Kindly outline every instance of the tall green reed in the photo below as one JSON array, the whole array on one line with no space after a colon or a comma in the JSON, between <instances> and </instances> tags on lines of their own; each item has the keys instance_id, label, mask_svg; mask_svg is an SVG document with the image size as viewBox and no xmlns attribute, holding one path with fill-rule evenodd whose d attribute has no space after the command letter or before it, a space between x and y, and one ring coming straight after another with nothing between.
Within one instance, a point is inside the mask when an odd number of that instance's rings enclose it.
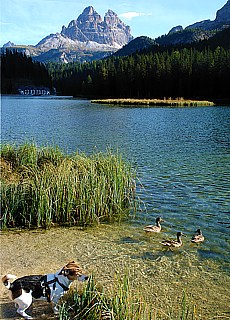
<instances>
[{"instance_id":1,"label":"tall green reed","mask_svg":"<svg viewBox=\"0 0 230 320\"><path fill-rule=\"evenodd\" d=\"M94 279L94 276L91 276L87 284L82 291L74 290L69 294L67 299L62 304L60 307L59 320L81 319L86 320L94 320L98 319L105 320L122 320L126 319L139 320L141 319L146 320L151 320L151 311L141 297L133 294L127 275L123 277L118 278L115 286L112 291L107 292L101 287L97 285Z\"/></svg>"},{"instance_id":2,"label":"tall green reed","mask_svg":"<svg viewBox=\"0 0 230 320\"><path fill-rule=\"evenodd\" d=\"M2 197L1 201L2 213L2 228L13 226L18 227L49 227L53 224L86 225L98 223L102 220L121 219L128 216L130 212L135 206L135 182L134 184L135 173L129 163L123 159L119 153L113 153L109 150L105 153L98 153L88 156L82 153L77 153L73 155L65 155L57 148L46 147L38 148L33 144L26 144L18 146L8 145L2 145L1 152L1 187Z\"/></svg>"},{"instance_id":3,"label":"tall green reed","mask_svg":"<svg viewBox=\"0 0 230 320\"><path fill-rule=\"evenodd\" d=\"M59 320L70 320L74 319L79 320L144 320L196 320L196 311L195 307L191 308L185 292L183 294L182 299L178 306L171 307L166 299L164 310L159 309L156 303L154 303L154 298L150 301L145 300L143 292L134 287L134 286L129 279L129 275L127 272L125 275L117 277L116 278L113 284L113 289L107 289L107 291L101 286L97 285L93 275L90 278L88 282L81 290L77 289L73 289L64 300L60 306Z\"/></svg>"}]
</instances>

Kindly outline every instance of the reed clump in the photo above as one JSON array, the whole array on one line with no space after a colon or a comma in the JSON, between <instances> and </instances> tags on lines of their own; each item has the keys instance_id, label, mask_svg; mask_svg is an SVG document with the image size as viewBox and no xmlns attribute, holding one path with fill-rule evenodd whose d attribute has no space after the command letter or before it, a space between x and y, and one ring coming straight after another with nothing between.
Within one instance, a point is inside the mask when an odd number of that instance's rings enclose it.
<instances>
[{"instance_id":1,"label":"reed clump","mask_svg":"<svg viewBox=\"0 0 230 320\"><path fill-rule=\"evenodd\" d=\"M103 287L97 284L93 276L91 276L85 287L80 290L74 289L68 296L61 306L59 316L59 320L82 319L86 320L90 319L110 320L114 319L118 320L129 319L135 320L146 319L153 319L149 317L151 313L148 308L147 303L145 303L139 298L132 295L132 289L130 285L128 276L126 274L123 279L119 278L115 284L113 290L109 290L106 292Z\"/></svg>"},{"instance_id":2,"label":"reed clump","mask_svg":"<svg viewBox=\"0 0 230 320\"><path fill-rule=\"evenodd\" d=\"M130 282L128 272L126 274L117 278L112 290L110 289L106 290L101 286L97 284L93 276L91 276L87 284L81 289L73 289L62 303L60 307L59 320L70 320L74 319L78 320L125 320L123 319L132 320L195 320L196 318L196 311L195 307L190 305L187 299L186 293L184 291L182 298L179 302L178 308L173 309L166 304L164 310L160 310L157 305L152 302L145 300L143 293L141 291L135 290Z\"/></svg>"},{"instance_id":3,"label":"reed clump","mask_svg":"<svg viewBox=\"0 0 230 320\"><path fill-rule=\"evenodd\" d=\"M1 147L1 201L2 215L1 220L3 228L12 227L49 227L56 224L79 225L89 225L98 223L102 220L117 220L128 216L130 212L135 206L135 185L134 181L135 175L130 163L124 160L118 152L114 154L110 151L103 153L98 153L88 156L82 153L77 153L73 155L66 155L57 148L49 147L36 148L35 144L26 143L19 146L15 146L7 144Z\"/></svg>"},{"instance_id":4,"label":"reed clump","mask_svg":"<svg viewBox=\"0 0 230 320\"><path fill-rule=\"evenodd\" d=\"M149 107L153 106L154 107L185 107L204 106L214 106L214 103L210 101L198 100L187 100L182 98L172 99L170 98L166 99L136 99L129 98L125 99L101 99L91 100L92 103L108 104L113 105L132 105Z\"/></svg>"}]
</instances>

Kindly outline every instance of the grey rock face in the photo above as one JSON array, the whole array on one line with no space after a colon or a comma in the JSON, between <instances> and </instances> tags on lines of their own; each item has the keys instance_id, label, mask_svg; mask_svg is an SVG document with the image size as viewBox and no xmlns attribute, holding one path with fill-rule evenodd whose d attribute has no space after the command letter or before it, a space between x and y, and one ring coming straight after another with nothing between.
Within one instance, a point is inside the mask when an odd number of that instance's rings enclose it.
<instances>
[{"instance_id":1,"label":"grey rock face","mask_svg":"<svg viewBox=\"0 0 230 320\"><path fill-rule=\"evenodd\" d=\"M197 28L205 30L220 29L230 26L230 0L228 0L226 4L220 9L217 11L216 15L216 19L213 21L209 20L205 20L200 22L195 23L187 27L186 28L186 29L190 29Z\"/></svg>"},{"instance_id":2,"label":"grey rock face","mask_svg":"<svg viewBox=\"0 0 230 320\"><path fill-rule=\"evenodd\" d=\"M40 58L46 60L52 60L52 55L55 55L55 61L57 60L66 62L76 60L84 60L84 58L80 58L80 56L85 56L86 52L90 52L90 55L97 57L103 57L105 53L109 54L116 51L133 39L131 34L130 27L125 25L112 10L108 10L103 20L91 5L83 10L82 14L80 14L76 20L72 20L67 27L62 25L61 33L51 34L41 40L35 47L43 53ZM59 50L59 55L57 54L57 50ZM66 54L64 58L63 52Z\"/></svg>"},{"instance_id":3,"label":"grey rock face","mask_svg":"<svg viewBox=\"0 0 230 320\"><path fill-rule=\"evenodd\" d=\"M108 11L105 15L103 25L104 25L105 37L105 41L111 44L116 43L121 47L131 41L133 38L131 35L131 31L129 26L127 26L118 18L117 14L112 11L113 10L108 10Z\"/></svg>"},{"instance_id":4,"label":"grey rock face","mask_svg":"<svg viewBox=\"0 0 230 320\"><path fill-rule=\"evenodd\" d=\"M228 0L226 4L219 10L217 12L215 21L218 23L220 22L224 23L226 22L230 23L230 0Z\"/></svg>"},{"instance_id":5,"label":"grey rock face","mask_svg":"<svg viewBox=\"0 0 230 320\"><path fill-rule=\"evenodd\" d=\"M76 41L84 42L91 41L101 44L107 44L111 46L120 47L129 42L133 38L130 33L130 28L124 24L112 10L108 10L105 16L103 21L101 17L95 10L92 6L85 8L83 12L77 19L70 22L67 28L64 25L62 28L61 35L70 39Z\"/></svg>"},{"instance_id":6,"label":"grey rock face","mask_svg":"<svg viewBox=\"0 0 230 320\"><path fill-rule=\"evenodd\" d=\"M9 47L13 47L17 44L15 44L10 41L9 41L2 46L5 48Z\"/></svg>"},{"instance_id":7,"label":"grey rock face","mask_svg":"<svg viewBox=\"0 0 230 320\"><path fill-rule=\"evenodd\" d=\"M170 30L168 34L170 34L178 32L183 31L183 27L180 25L175 27L174 27Z\"/></svg>"}]
</instances>

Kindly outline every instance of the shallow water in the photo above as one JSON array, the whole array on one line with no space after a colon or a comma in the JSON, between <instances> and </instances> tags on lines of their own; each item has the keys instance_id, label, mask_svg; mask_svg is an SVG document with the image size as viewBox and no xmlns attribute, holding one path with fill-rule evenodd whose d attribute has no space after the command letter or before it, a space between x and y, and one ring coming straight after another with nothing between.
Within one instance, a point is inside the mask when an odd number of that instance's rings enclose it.
<instances>
[{"instance_id":1,"label":"shallow water","mask_svg":"<svg viewBox=\"0 0 230 320\"><path fill-rule=\"evenodd\" d=\"M141 296L141 302L148 301L148 305L151 310L156 310L159 316L155 319L167 320L178 319L183 293L186 293L186 303L190 316L195 309L195 317L189 316L185 319L209 320L220 319L229 319L230 311L230 299L229 294L230 277L222 266L215 260L209 259L202 259L199 253L202 247L186 242L182 248L167 252L159 243L164 237L164 233L157 234L150 238L143 233L141 229L129 224L103 224L97 227L84 229L75 227L67 228L53 228L49 230L38 230L22 232L18 230L1 233L1 266L3 274L10 272L19 276L31 274L43 274L53 272L59 269L62 265L71 260L75 260L86 270L89 275L94 275L97 284L103 285L106 294L110 288L113 292L117 285L117 279L125 275L129 275L129 282L135 296ZM8 305L8 291L0 286L0 302L3 306L3 319L14 318L15 311L14 304ZM45 311L48 317L41 316L47 308L47 302L39 308L34 303L32 313L40 319L53 319L51 309Z\"/></svg>"},{"instance_id":2,"label":"shallow water","mask_svg":"<svg viewBox=\"0 0 230 320\"><path fill-rule=\"evenodd\" d=\"M34 142L39 145L57 145L67 152L78 150L88 153L96 151L105 151L108 147L122 152L133 164L137 168L138 176L138 195L143 202L136 218L131 221L135 232L141 232L145 224L154 223L156 217L160 215L164 218L163 231L164 237L175 237L176 231L183 231L187 236L184 241L186 246L190 247L190 238L194 231L199 227L203 230L206 240L197 251L201 259L215 259L227 265L229 259L230 239L229 235L230 219L230 151L229 147L230 127L230 107L164 108L116 107L94 104L86 100L52 97L48 98L36 97L2 96L2 142L22 143L26 140Z\"/></svg>"}]
</instances>

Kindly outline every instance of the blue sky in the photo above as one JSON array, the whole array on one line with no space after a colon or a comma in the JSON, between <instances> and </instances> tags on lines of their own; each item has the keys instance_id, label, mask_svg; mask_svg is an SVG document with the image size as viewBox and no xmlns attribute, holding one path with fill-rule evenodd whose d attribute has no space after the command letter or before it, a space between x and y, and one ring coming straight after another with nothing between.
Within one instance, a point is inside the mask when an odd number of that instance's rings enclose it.
<instances>
[{"instance_id":1,"label":"blue sky","mask_svg":"<svg viewBox=\"0 0 230 320\"><path fill-rule=\"evenodd\" d=\"M207 19L214 20L217 10L222 7L228 0L115 0L43 0L1 0L1 31L0 46L9 41L17 44L36 45L40 40L51 33L60 32L63 25L68 26L70 21L76 19L81 14L85 7L92 5L94 8L103 18L108 9L112 10L120 17L123 22L131 27L131 34L135 37L143 35L153 38L166 34L174 26L181 25L184 27L196 22Z\"/></svg>"}]
</instances>

